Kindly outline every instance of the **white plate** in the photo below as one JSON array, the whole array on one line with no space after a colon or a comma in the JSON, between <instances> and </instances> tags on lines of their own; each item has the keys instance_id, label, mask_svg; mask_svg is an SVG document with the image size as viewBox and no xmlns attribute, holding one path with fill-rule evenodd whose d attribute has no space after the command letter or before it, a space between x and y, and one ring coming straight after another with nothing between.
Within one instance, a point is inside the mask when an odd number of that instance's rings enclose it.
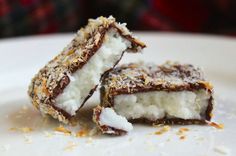
<instances>
[{"instance_id":1,"label":"white plate","mask_svg":"<svg viewBox=\"0 0 236 156\"><path fill-rule=\"evenodd\" d=\"M235 122L236 116L236 40L231 38L182 34L177 34L153 33L137 33L136 35L146 42L148 47L144 50L143 54L126 54L121 62L127 62L139 60L162 63L168 60L174 60L186 63L191 63L203 67L208 78L215 86L216 104L213 121L225 124L225 128L221 130L208 126L171 126L171 130L161 135L156 135L152 134L160 128L144 125L134 125L134 131L124 136L118 137L104 136L78 137L55 134L54 128L60 124L53 119L44 120L38 111L33 108L29 102L27 95L27 87L31 78L41 67L61 50L71 39L73 35L67 34L63 34L2 40L0 42L0 123L0 155L3 156L23 155L28 156L71 155L69 156L82 155L137 155L155 155L171 156L175 155L188 156L199 156L236 155L236 126ZM81 120L91 122L91 107L83 107ZM186 127L190 130L185 133L186 138L182 141L176 133L182 127ZM27 127L33 128L33 132L25 133L18 130L8 130L11 128L22 128ZM89 105L99 103L97 94L88 101ZM75 132L81 128L77 126L68 128Z\"/></svg>"}]
</instances>

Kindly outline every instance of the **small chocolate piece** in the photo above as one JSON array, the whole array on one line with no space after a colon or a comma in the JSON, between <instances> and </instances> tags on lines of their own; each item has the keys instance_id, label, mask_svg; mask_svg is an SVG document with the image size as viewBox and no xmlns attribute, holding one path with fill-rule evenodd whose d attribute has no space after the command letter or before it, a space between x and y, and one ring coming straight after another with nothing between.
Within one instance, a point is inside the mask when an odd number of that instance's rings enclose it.
<instances>
[{"instance_id":1,"label":"small chocolate piece","mask_svg":"<svg viewBox=\"0 0 236 156\"><path fill-rule=\"evenodd\" d=\"M125 118L119 115L117 115L113 109L108 107L105 108L100 106L97 106L93 111L93 120L101 131L102 131L103 134L116 135L121 135L125 134L133 129L133 128L132 124L128 122Z\"/></svg>"},{"instance_id":2,"label":"small chocolate piece","mask_svg":"<svg viewBox=\"0 0 236 156\"><path fill-rule=\"evenodd\" d=\"M126 117L129 121L136 122L146 122L158 124L205 124L206 120L210 121L213 107L213 88L211 84L204 79L203 71L189 64L182 64L171 62L167 62L164 64L159 66L151 64L146 65L141 63L124 65L116 68L109 72L103 77L101 91L101 105L104 107L113 107L117 114Z\"/></svg>"},{"instance_id":3,"label":"small chocolate piece","mask_svg":"<svg viewBox=\"0 0 236 156\"><path fill-rule=\"evenodd\" d=\"M90 19L87 26L79 30L75 37L65 49L38 72L32 80L29 88L28 93L34 106L40 110L44 114L48 114L65 123L68 123L71 118L75 116L77 112L83 105L86 101L93 93L95 91L103 73L113 68L119 61L125 51L133 52L137 52L146 46L145 44L134 38L124 24L117 23L113 17L106 18L104 17L100 17L96 19Z\"/></svg>"}]
</instances>

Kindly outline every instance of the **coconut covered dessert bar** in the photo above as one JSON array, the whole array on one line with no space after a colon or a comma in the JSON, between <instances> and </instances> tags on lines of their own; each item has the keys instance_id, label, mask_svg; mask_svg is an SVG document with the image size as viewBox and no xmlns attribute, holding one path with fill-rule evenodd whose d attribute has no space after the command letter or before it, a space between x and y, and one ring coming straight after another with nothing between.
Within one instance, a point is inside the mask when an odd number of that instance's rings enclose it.
<instances>
[{"instance_id":1,"label":"coconut covered dessert bar","mask_svg":"<svg viewBox=\"0 0 236 156\"><path fill-rule=\"evenodd\" d=\"M132 124L128 122L126 118L117 114L114 110L113 108L97 106L93 111L93 120L96 124L103 134L117 135L121 135L125 134L133 129L133 128Z\"/></svg>"},{"instance_id":2,"label":"coconut covered dessert bar","mask_svg":"<svg viewBox=\"0 0 236 156\"><path fill-rule=\"evenodd\" d=\"M159 66L151 64L130 64L121 66L114 69L108 73L103 77L101 91L101 105L104 107L110 107L114 109L117 114L122 116L132 122L146 122L158 124L204 124L211 119L211 114L213 107L213 89L211 84L205 80L203 73L200 69L188 64L182 64L170 62L167 62Z\"/></svg>"},{"instance_id":3,"label":"coconut covered dessert bar","mask_svg":"<svg viewBox=\"0 0 236 156\"><path fill-rule=\"evenodd\" d=\"M73 39L66 48L38 72L32 80L29 88L28 93L34 106L40 110L44 114L48 114L65 123L69 122L71 118L75 116L77 112L83 105L86 101L93 93L99 83L100 79L104 72L112 69L119 61L125 51L132 52L137 52L146 46L145 44L132 36L131 32L127 29L125 24L116 23L116 19L110 16L109 18L101 17L95 19L91 19L88 21L88 25L80 29Z\"/></svg>"}]
</instances>

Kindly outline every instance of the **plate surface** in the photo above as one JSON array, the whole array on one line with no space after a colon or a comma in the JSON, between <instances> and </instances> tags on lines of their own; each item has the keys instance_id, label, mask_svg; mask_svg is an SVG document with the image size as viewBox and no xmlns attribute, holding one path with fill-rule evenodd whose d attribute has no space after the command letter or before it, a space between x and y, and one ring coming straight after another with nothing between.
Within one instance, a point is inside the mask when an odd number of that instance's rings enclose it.
<instances>
[{"instance_id":1,"label":"plate surface","mask_svg":"<svg viewBox=\"0 0 236 156\"><path fill-rule=\"evenodd\" d=\"M38 111L33 108L30 103L27 94L27 88L31 78L41 67L60 51L72 38L72 34L63 34L2 40L0 42L0 74L0 156L12 156L16 155L35 156L68 155L72 156L85 155L125 155L129 156L134 155L138 156L145 155L156 155L171 156L175 155L188 156L207 156L236 155L236 148L235 150L236 139L236 39L223 37L206 36L186 34L158 33L153 32L145 33L138 33L137 31L136 36L146 42L148 47L144 50L142 54L125 54L121 63L136 61L154 62L158 64L171 60L197 65L203 68L208 79L214 84L215 90L216 105L215 105L213 121L224 124L224 129L218 129L208 126L171 126L169 131L161 135L156 135L153 133L161 129L161 127L157 127L135 124L134 130L125 136L115 137L96 135L81 137L59 133L53 130L61 124L50 118L43 118ZM81 110L81 124L73 127L66 127L74 133L80 131L82 127L80 125L86 122L89 129L92 127L91 122L91 108L95 105L99 103L97 91L94 96L88 101L88 105ZM177 135L178 130L184 127L190 130L184 133L185 139L180 139L180 135Z\"/></svg>"}]
</instances>

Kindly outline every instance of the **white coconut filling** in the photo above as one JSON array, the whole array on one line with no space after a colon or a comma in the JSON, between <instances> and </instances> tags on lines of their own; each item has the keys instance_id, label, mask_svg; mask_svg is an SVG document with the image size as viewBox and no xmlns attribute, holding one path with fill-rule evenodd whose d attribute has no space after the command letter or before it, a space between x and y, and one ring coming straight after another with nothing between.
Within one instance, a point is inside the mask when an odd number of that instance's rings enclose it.
<instances>
[{"instance_id":1,"label":"white coconut filling","mask_svg":"<svg viewBox=\"0 0 236 156\"><path fill-rule=\"evenodd\" d=\"M94 88L98 84L102 74L106 71L113 67L117 61L121 58L122 54L127 48L131 46L131 42L124 38L115 30L111 29L106 33L104 42L97 52L93 55L85 65L70 76L71 82L66 87L63 91L63 93L59 95L56 99L55 106L62 109L71 115L75 115L77 110L78 110L85 99L89 94L90 90Z\"/></svg>"},{"instance_id":2,"label":"white coconut filling","mask_svg":"<svg viewBox=\"0 0 236 156\"><path fill-rule=\"evenodd\" d=\"M131 119L145 118L153 121L164 117L171 118L194 119L201 119L201 115L205 112L208 105L208 101L211 95L205 90L200 90L195 92L187 91L170 92L162 91L155 91L140 93L120 95L114 97L114 108L117 113L127 118L128 120Z\"/></svg>"},{"instance_id":3,"label":"white coconut filling","mask_svg":"<svg viewBox=\"0 0 236 156\"><path fill-rule=\"evenodd\" d=\"M101 126L104 125L115 128L116 129L118 129L123 130L128 132L132 130L133 128L132 124L128 122L126 118L117 114L112 108L104 108L104 110L103 108L99 117L99 123Z\"/></svg>"}]
</instances>

